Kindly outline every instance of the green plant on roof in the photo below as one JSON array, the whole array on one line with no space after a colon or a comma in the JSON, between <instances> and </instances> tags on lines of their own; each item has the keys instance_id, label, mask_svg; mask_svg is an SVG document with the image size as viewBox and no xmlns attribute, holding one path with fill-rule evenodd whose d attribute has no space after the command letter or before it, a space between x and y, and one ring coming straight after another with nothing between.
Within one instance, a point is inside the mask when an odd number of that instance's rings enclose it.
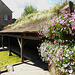
<instances>
[{"instance_id":1,"label":"green plant on roof","mask_svg":"<svg viewBox=\"0 0 75 75\"><path fill-rule=\"evenodd\" d=\"M49 10L44 10L45 11L37 12L37 13L34 13L34 12L31 13L31 10L30 10L30 13L29 12L28 10L29 9L29 5L27 10L27 7L25 8L26 12L25 13L23 11L22 16L20 18L16 20L16 22L9 26L10 25L6 26L5 28L11 27L12 29L17 29L27 25L31 23L34 23L38 21L44 20L45 18L46 20L52 18L53 16L56 15L55 13L56 13L57 10L59 10L60 11L61 8L66 5L64 5L63 4L61 5L61 4L57 4L54 8L51 8ZM37 11L35 8L33 8L32 6L30 6L31 7L31 9L33 9ZM26 14L26 12L28 12L28 14ZM25 14L25 16L23 14ZM55 7L57 7L55 8ZM54 10L54 11L53 10ZM55 12L54 12L55 11ZM31 13L31 14L30 13Z\"/></svg>"},{"instance_id":2,"label":"green plant on roof","mask_svg":"<svg viewBox=\"0 0 75 75\"><path fill-rule=\"evenodd\" d=\"M23 13L22 12L22 16L25 16L32 13L36 13L37 12L37 8L36 10L33 6L29 5L31 6L26 6Z\"/></svg>"}]
</instances>

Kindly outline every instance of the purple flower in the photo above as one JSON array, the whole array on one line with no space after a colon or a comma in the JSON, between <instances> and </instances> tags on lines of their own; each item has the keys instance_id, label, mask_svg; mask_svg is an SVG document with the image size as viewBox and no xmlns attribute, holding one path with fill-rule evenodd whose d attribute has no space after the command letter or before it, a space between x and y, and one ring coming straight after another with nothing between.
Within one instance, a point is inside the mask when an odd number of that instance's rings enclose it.
<instances>
[{"instance_id":1,"label":"purple flower","mask_svg":"<svg viewBox=\"0 0 75 75\"><path fill-rule=\"evenodd\" d=\"M68 27L70 24L67 24Z\"/></svg>"},{"instance_id":2,"label":"purple flower","mask_svg":"<svg viewBox=\"0 0 75 75\"><path fill-rule=\"evenodd\" d=\"M68 19L71 20L71 18Z\"/></svg>"},{"instance_id":3,"label":"purple flower","mask_svg":"<svg viewBox=\"0 0 75 75\"><path fill-rule=\"evenodd\" d=\"M63 20L61 20L60 23L61 24L65 21Z\"/></svg>"},{"instance_id":4,"label":"purple flower","mask_svg":"<svg viewBox=\"0 0 75 75\"><path fill-rule=\"evenodd\" d=\"M67 21L63 22L66 23L67 23Z\"/></svg>"},{"instance_id":5,"label":"purple flower","mask_svg":"<svg viewBox=\"0 0 75 75\"><path fill-rule=\"evenodd\" d=\"M74 33L72 33L72 36L74 36Z\"/></svg>"}]
</instances>

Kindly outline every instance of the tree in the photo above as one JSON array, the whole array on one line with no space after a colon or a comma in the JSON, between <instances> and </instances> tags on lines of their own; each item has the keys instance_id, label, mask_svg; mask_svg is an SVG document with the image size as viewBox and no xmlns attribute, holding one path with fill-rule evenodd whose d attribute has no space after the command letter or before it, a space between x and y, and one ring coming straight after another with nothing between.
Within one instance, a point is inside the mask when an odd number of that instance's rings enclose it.
<instances>
[{"instance_id":1,"label":"tree","mask_svg":"<svg viewBox=\"0 0 75 75\"><path fill-rule=\"evenodd\" d=\"M22 12L22 16L25 16L32 13L36 13L37 12L37 8L36 10L33 6L29 5L31 6L26 6L23 13Z\"/></svg>"}]
</instances>

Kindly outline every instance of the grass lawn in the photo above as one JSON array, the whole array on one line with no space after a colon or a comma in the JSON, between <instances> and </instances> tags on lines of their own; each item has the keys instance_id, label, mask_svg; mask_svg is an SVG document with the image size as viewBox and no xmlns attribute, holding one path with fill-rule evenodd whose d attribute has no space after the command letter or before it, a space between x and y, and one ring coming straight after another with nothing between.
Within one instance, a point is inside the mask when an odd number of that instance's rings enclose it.
<instances>
[{"instance_id":1,"label":"grass lawn","mask_svg":"<svg viewBox=\"0 0 75 75\"><path fill-rule=\"evenodd\" d=\"M14 64L15 63L20 62L21 58L17 55L13 53L12 52L12 56L8 56L9 51L0 51L0 70L2 70L6 68L3 66L6 66L10 64Z\"/></svg>"}]
</instances>

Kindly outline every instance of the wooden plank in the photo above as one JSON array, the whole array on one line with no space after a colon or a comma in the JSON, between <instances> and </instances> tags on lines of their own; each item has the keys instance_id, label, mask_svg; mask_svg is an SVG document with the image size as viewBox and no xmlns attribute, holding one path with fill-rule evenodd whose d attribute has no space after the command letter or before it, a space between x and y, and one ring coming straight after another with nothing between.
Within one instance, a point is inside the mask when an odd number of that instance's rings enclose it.
<instances>
[{"instance_id":1,"label":"wooden plank","mask_svg":"<svg viewBox=\"0 0 75 75\"><path fill-rule=\"evenodd\" d=\"M69 1L69 7L70 13L74 12L73 7L74 3L73 5L73 2Z\"/></svg>"},{"instance_id":2,"label":"wooden plank","mask_svg":"<svg viewBox=\"0 0 75 75\"><path fill-rule=\"evenodd\" d=\"M21 62L23 62L23 39L21 37Z\"/></svg>"},{"instance_id":3,"label":"wooden plank","mask_svg":"<svg viewBox=\"0 0 75 75\"><path fill-rule=\"evenodd\" d=\"M8 37L8 42L9 54L7 55L12 56L11 52L11 48L10 37Z\"/></svg>"},{"instance_id":4,"label":"wooden plank","mask_svg":"<svg viewBox=\"0 0 75 75\"><path fill-rule=\"evenodd\" d=\"M20 47L21 49L21 41L18 37L17 39ZM23 46L27 43L28 40L24 40L26 41L23 40Z\"/></svg>"},{"instance_id":5,"label":"wooden plank","mask_svg":"<svg viewBox=\"0 0 75 75\"><path fill-rule=\"evenodd\" d=\"M0 34L2 37L2 35L5 36L14 37L26 39L36 40L40 40L42 38L39 36L22 36L16 35L4 34Z\"/></svg>"},{"instance_id":6,"label":"wooden plank","mask_svg":"<svg viewBox=\"0 0 75 75\"><path fill-rule=\"evenodd\" d=\"M4 37L2 35L2 47L4 50Z\"/></svg>"},{"instance_id":7,"label":"wooden plank","mask_svg":"<svg viewBox=\"0 0 75 75\"><path fill-rule=\"evenodd\" d=\"M21 42L19 38L17 38L20 48L21 48Z\"/></svg>"}]
</instances>

